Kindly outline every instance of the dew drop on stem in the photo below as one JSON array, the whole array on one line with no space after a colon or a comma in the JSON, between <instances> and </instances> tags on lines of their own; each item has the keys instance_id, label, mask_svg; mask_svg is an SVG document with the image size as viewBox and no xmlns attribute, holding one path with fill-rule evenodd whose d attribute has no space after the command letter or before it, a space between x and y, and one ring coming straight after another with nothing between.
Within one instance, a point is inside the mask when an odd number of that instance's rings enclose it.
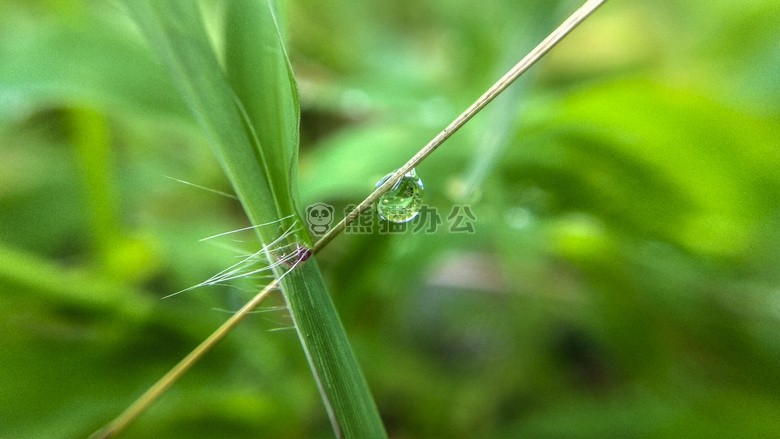
<instances>
[{"instance_id":1,"label":"dew drop on stem","mask_svg":"<svg viewBox=\"0 0 780 439\"><path fill-rule=\"evenodd\" d=\"M424 190L422 181L417 175L415 169L412 169L389 190L378 199L375 204L378 215L384 220L396 223L405 223L415 218L418 214L422 206L422 198ZM390 173L377 183L376 187L380 186L395 173Z\"/></svg>"}]
</instances>

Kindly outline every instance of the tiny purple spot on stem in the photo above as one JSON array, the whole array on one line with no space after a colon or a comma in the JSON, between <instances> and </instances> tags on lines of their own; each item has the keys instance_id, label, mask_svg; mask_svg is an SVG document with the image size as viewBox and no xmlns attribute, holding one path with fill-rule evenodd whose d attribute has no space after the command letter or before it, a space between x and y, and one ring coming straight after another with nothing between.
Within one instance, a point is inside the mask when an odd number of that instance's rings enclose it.
<instances>
[{"instance_id":1,"label":"tiny purple spot on stem","mask_svg":"<svg viewBox=\"0 0 780 439\"><path fill-rule=\"evenodd\" d=\"M282 254L281 256L277 256L277 260L283 263L288 266L293 267L307 260L311 257L313 253L311 249L305 246L300 244L296 244L296 249L292 253L288 254Z\"/></svg>"},{"instance_id":2,"label":"tiny purple spot on stem","mask_svg":"<svg viewBox=\"0 0 780 439\"><path fill-rule=\"evenodd\" d=\"M309 259L310 258L312 254L312 250L305 246L301 245L299 245L296 249L296 254L297 252L298 256L296 260L296 263L300 263L305 261Z\"/></svg>"}]
</instances>

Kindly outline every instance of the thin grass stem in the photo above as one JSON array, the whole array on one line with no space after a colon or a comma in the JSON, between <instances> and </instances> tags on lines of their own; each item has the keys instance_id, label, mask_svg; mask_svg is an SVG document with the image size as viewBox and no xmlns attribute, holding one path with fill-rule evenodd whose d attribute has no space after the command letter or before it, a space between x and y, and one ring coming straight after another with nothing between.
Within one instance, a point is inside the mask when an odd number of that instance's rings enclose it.
<instances>
[{"instance_id":1,"label":"thin grass stem","mask_svg":"<svg viewBox=\"0 0 780 439\"><path fill-rule=\"evenodd\" d=\"M389 190L405 175L418 165L466 123L508 87L520 76L554 47L559 42L607 0L589 0L574 13L490 88L473 104L467 109L405 164L356 207L341 221L320 239L314 246L312 251L315 255L339 234L363 212L371 207L373 203Z\"/></svg>"}]
</instances>

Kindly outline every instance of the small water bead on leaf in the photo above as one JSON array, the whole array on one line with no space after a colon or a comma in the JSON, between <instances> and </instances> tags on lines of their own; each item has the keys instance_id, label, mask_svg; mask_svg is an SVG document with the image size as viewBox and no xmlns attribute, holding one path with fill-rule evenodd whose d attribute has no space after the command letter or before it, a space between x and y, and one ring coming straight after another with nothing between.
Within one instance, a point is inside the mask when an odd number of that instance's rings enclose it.
<instances>
[{"instance_id":1,"label":"small water bead on leaf","mask_svg":"<svg viewBox=\"0 0 780 439\"><path fill-rule=\"evenodd\" d=\"M422 180L417 176L416 171L412 169L388 191L377 200L376 205L376 209L378 214L382 219L396 223L405 223L415 218L418 214L422 206L422 198L424 190ZM394 174L390 173L377 183L378 188Z\"/></svg>"}]
</instances>

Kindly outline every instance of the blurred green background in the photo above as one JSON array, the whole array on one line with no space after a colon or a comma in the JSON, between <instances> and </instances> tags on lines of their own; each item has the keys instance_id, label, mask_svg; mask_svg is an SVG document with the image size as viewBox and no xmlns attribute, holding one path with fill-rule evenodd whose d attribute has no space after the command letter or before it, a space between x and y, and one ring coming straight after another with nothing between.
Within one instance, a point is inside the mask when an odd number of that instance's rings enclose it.
<instances>
[{"instance_id":1,"label":"blurred green background","mask_svg":"<svg viewBox=\"0 0 780 439\"><path fill-rule=\"evenodd\" d=\"M611 1L575 31L545 59L417 169L426 186L425 202L438 210L444 223L432 234L374 234L340 236L317 257L391 437L668 438L701 437L780 437L780 52L780 7L775 0ZM237 202L170 179L231 191L198 128L164 71L118 3L68 0L0 1L0 438L83 438L121 411L252 295L253 282L197 289L161 301L163 297L198 283L235 262L234 247L252 245L227 239L201 243L198 239L248 225ZM318 201L334 205L339 219L346 204L360 202L380 178L407 160L580 4L537 0L414 0L370 2L299 0L280 4L280 14L301 96L300 210ZM296 336L278 296L236 330L124 434L129 438L332 437L332 431ZM464 204L475 214L474 234L451 233L446 215ZM200 4L218 52L221 40L221 1Z\"/></svg>"}]
</instances>

